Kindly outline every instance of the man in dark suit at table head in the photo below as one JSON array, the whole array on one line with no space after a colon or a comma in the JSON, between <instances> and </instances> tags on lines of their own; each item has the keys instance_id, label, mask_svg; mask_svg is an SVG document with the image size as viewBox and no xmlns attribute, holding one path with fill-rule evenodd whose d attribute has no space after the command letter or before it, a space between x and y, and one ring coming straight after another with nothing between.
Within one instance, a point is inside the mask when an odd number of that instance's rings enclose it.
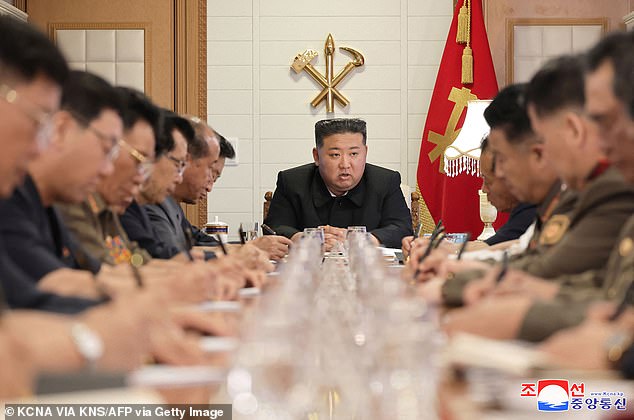
<instances>
[{"instance_id":1,"label":"man in dark suit at table head","mask_svg":"<svg viewBox=\"0 0 634 420\"><path fill-rule=\"evenodd\" d=\"M389 247L399 247L401 238L412 234L411 216L400 188L400 176L397 172L366 163L368 148L366 144L367 137L366 124L362 119L341 119L320 120L315 126L316 145L313 149L314 164L308 164L278 173L277 187L265 222L280 234L295 239L300 238L303 228L324 226L326 237L326 250L345 239L347 226L365 226L376 244L381 243Z\"/></svg>"}]
</instances>

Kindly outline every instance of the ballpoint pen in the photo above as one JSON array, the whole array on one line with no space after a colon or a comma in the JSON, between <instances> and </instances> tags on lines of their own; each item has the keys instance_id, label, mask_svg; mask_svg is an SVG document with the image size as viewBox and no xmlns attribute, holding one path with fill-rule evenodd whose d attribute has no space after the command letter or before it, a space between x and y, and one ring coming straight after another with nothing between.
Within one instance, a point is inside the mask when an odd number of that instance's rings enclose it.
<instances>
[{"instance_id":1,"label":"ballpoint pen","mask_svg":"<svg viewBox=\"0 0 634 420\"><path fill-rule=\"evenodd\" d=\"M193 244L193 238L191 230L189 227L184 227L183 230L185 237L186 240L185 247L184 251L189 261L193 263L194 259L191 253L191 251Z\"/></svg>"},{"instance_id":2,"label":"ballpoint pen","mask_svg":"<svg viewBox=\"0 0 634 420\"><path fill-rule=\"evenodd\" d=\"M496 278L496 284L499 284L504 278L505 277L508 270L509 260L508 255L508 251L504 251L502 263L502 267L497 277Z\"/></svg>"},{"instance_id":3,"label":"ballpoint pen","mask_svg":"<svg viewBox=\"0 0 634 420\"><path fill-rule=\"evenodd\" d=\"M467 235L464 242L462 243L457 256L457 260L460 260L464 252L469 241L470 241L471 233L467 233Z\"/></svg>"},{"instance_id":4,"label":"ballpoint pen","mask_svg":"<svg viewBox=\"0 0 634 420\"><path fill-rule=\"evenodd\" d=\"M224 255L228 255L228 252L226 246L223 241L220 235L218 234L216 237L218 241L222 251Z\"/></svg>"},{"instance_id":5,"label":"ballpoint pen","mask_svg":"<svg viewBox=\"0 0 634 420\"><path fill-rule=\"evenodd\" d=\"M275 231L267 225L263 223L262 222L261 226L263 230L272 235L277 235L277 232Z\"/></svg>"},{"instance_id":6,"label":"ballpoint pen","mask_svg":"<svg viewBox=\"0 0 634 420\"><path fill-rule=\"evenodd\" d=\"M241 223L238 230L239 234L240 243L243 245L247 244L246 243L246 237L245 232L244 232L242 223Z\"/></svg>"}]
</instances>

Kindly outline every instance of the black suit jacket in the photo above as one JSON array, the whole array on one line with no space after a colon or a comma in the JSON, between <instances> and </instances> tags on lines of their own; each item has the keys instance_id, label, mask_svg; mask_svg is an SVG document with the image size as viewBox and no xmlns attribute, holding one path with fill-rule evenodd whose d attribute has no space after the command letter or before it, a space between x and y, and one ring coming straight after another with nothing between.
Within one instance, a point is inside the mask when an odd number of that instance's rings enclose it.
<instances>
[{"instance_id":1,"label":"black suit jacket","mask_svg":"<svg viewBox=\"0 0 634 420\"><path fill-rule=\"evenodd\" d=\"M187 247L186 238L180 219L184 216L179 204L171 197L169 197L161 203L157 204L143 206L148 216L158 240L164 243L168 247L182 251Z\"/></svg>"},{"instance_id":2,"label":"black suit jacket","mask_svg":"<svg viewBox=\"0 0 634 420\"><path fill-rule=\"evenodd\" d=\"M364 174L359 184L344 196L333 198L323 182L316 165L312 163L280 172L278 176L277 185L265 223L275 230L278 234L289 237L305 228L328 225L345 228L349 226L364 226L387 247L400 248L402 236L412 235L411 216L400 188L400 173L370 164L366 164Z\"/></svg>"},{"instance_id":3,"label":"black suit jacket","mask_svg":"<svg viewBox=\"0 0 634 420\"><path fill-rule=\"evenodd\" d=\"M127 234L130 240L137 242L140 247L144 249L154 258L165 259L169 259L181 252L178 247L165 243L161 238L159 234L155 231L146 208L133 201L128 207L120 219L121 223Z\"/></svg>"},{"instance_id":4,"label":"black suit jacket","mask_svg":"<svg viewBox=\"0 0 634 420\"><path fill-rule=\"evenodd\" d=\"M103 302L83 298L57 295L52 293L44 292L38 289L36 283L19 267L15 264L9 256L6 249L3 238L0 237L0 282L1 288L0 294L1 304L7 303L9 307L17 309L28 309L39 310L58 313L71 314L77 313L92 307Z\"/></svg>"},{"instance_id":5,"label":"black suit jacket","mask_svg":"<svg viewBox=\"0 0 634 420\"><path fill-rule=\"evenodd\" d=\"M54 207L44 207L37 189L31 177L27 176L24 184L16 189L11 197L0 206L0 232L7 246L8 254L12 261L27 274L33 282L37 282L48 273L61 268L85 269L95 273L99 271L101 263L84 250L80 246L66 227Z\"/></svg>"},{"instance_id":6,"label":"black suit jacket","mask_svg":"<svg viewBox=\"0 0 634 420\"><path fill-rule=\"evenodd\" d=\"M508 221L502 226L498 230L494 235L484 241L486 243L491 246L503 242L518 239L521 235L525 233L528 228L535 220L537 212L535 204L519 203L511 212Z\"/></svg>"}]
</instances>

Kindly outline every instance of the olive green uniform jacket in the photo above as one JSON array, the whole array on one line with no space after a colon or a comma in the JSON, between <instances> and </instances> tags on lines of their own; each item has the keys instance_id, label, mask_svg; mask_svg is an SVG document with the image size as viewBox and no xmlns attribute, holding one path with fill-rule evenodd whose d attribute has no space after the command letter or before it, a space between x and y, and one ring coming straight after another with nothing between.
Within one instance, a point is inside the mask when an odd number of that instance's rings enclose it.
<instances>
[{"instance_id":1,"label":"olive green uniform jacket","mask_svg":"<svg viewBox=\"0 0 634 420\"><path fill-rule=\"evenodd\" d=\"M627 184L616 168L611 167L590 181L583 190L576 193L576 199L567 192L562 193L555 209L540 229L536 229L534 245L510 264L512 268L521 269L533 275L550 279L556 279L561 276L578 274L590 270L600 270L605 268L620 231L634 212L634 188ZM584 294L583 290L601 286L581 276L573 276L567 279L567 289ZM449 303L461 302L462 289L466 283L463 279L460 285L445 285L442 293L448 297Z\"/></svg>"},{"instance_id":2,"label":"olive green uniform jacket","mask_svg":"<svg viewBox=\"0 0 634 420\"><path fill-rule=\"evenodd\" d=\"M129 262L130 258L134 253L142 256L145 263L151 260L151 256L134 242L130 241L120 222L118 214L110 209L100 194L94 193L86 200L79 204L65 204L56 206L60 212L67 226L84 248L103 262L112 265Z\"/></svg>"}]
</instances>

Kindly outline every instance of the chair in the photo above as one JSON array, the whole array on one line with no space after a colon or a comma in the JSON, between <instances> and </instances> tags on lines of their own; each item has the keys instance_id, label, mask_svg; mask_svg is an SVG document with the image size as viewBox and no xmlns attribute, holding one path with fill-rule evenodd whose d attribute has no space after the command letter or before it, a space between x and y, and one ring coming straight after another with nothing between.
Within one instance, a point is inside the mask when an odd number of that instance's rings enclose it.
<instances>
[{"instance_id":1,"label":"chair","mask_svg":"<svg viewBox=\"0 0 634 420\"><path fill-rule=\"evenodd\" d=\"M410 187L401 183L401 188L405 197L410 197L410 200L406 200L407 204L410 209L412 221L412 227L415 232L420 222L420 203L419 203L421 196L417 191L414 191L409 194ZM272 191L267 191L264 196L263 211L263 220L267 218L273 193Z\"/></svg>"},{"instance_id":2,"label":"chair","mask_svg":"<svg viewBox=\"0 0 634 420\"><path fill-rule=\"evenodd\" d=\"M267 191L264 196L263 211L263 219L264 221L267 217L269 212L270 204L272 199L273 193L272 191Z\"/></svg>"}]
</instances>

